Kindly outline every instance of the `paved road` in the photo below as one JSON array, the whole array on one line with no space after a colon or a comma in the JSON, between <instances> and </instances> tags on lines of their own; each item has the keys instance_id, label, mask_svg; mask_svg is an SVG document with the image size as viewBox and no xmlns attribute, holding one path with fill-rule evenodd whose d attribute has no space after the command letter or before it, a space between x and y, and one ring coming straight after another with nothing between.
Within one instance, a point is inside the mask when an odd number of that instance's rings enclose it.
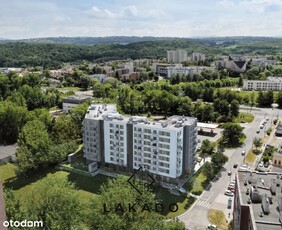
<instances>
[{"instance_id":1,"label":"paved road","mask_svg":"<svg viewBox=\"0 0 282 230\"><path fill-rule=\"evenodd\" d=\"M257 110L252 109L247 111L251 113L255 116L254 122L247 124L242 124L243 127L245 127L244 132L247 138L246 137L245 145L236 149L230 150L226 150L225 153L230 159L224 166L223 170L213 182L208 190L204 191L200 197L187 212L177 217L184 222L187 229L206 229L207 225L210 224L208 217L208 210L211 209L222 210L225 214L229 222L232 218L232 211L234 210L227 209L227 202L229 197L225 196L224 192L227 188L230 180L234 179L235 171L238 169L234 169L233 166L236 162L239 165L243 164L244 160L244 156L242 156L242 149L247 153L252 146L253 140L256 137L262 138L267 130L271 125L272 119L275 119L278 113L282 114L280 110L274 109L255 109ZM269 116L269 120L266 125L266 128L262 129L257 133L261 120ZM228 171L231 171L232 173L231 177L227 175ZM231 213L230 218L228 218L228 213Z\"/></svg>"},{"instance_id":2,"label":"paved road","mask_svg":"<svg viewBox=\"0 0 282 230\"><path fill-rule=\"evenodd\" d=\"M0 148L0 160L3 159L7 158L7 157L12 155L15 154L16 148L17 148L17 144L12 144L14 145L9 145L5 146L1 145Z\"/></svg>"}]
</instances>

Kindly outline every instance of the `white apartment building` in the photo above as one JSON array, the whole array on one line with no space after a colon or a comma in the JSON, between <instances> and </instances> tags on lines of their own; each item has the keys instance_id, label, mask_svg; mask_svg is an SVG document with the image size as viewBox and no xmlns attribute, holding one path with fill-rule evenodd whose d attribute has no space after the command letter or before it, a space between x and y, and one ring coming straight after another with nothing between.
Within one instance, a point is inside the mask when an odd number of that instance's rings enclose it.
<instances>
[{"instance_id":1,"label":"white apartment building","mask_svg":"<svg viewBox=\"0 0 282 230\"><path fill-rule=\"evenodd\" d=\"M133 148L133 168L137 169L141 167L145 168L150 173L172 178L176 178L182 175L184 168L190 171L194 169L196 145L196 137L197 133L196 126L196 120L193 118L183 118L179 116L173 116L165 122L141 122L137 119L145 119L143 118L132 118L137 121L133 128L133 135L134 139Z\"/></svg>"},{"instance_id":2,"label":"white apartment building","mask_svg":"<svg viewBox=\"0 0 282 230\"><path fill-rule=\"evenodd\" d=\"M258 90L269 91L267 90L276 91L282 91L282 77L268 77L267 80L244 80L243 83L243 89L246 90Z\"/></svg>"},{"instance_id":3,"label":"white apartment building","mask_svg":"<svg viewBox=\"0 0 282 230\"><path fill-rule=\"evenodd\" d=\"M155 176L161 176L169 181L177 178L185 172L192 173L194 169L197 140L197 122L196 118L177 116L173 116L165 121L159 122L153 122L144 117L134 116L124 116L116 112L116 106L112 104L104 105L93 104L89 108L84 120L84 133L83 137L84 143L84 155L89 162L97 162L101 164L109 163L107 164L122 166L130 170L142 168Z\"/></svg>"},{"instance_id":4,"label":"white apartment building","mask_svg":"<svg viewBox=\"0 0 282 230\"><path fill-rule=\"evenodd\" d=\"M195 73L200 73L206 69L208 69L212 71L215 71L215 68L213 67L194 66L186 67L179 67L169 66L171 67L166 67L167 71L167 77L170 78L175 74L184 75L186 76L189 75L191 79Z\"/></svg>"},{"instance_id":5,"label":"white apartment building","mask_svg":"<svg viewBox=\"0 0 282 230\"><path fill-rule=\"evenodd\" d=\"M187 61L187 51L183 50L171 50L167 51L167 61L169 62L176 63L180 63L186 61Z\"/></svg>"},{"instance_id":6,"label":"white apartment building","mask_svg":"<svg viewBox=\"0 0 282 230\"><path fill-rule=\"evenodd\" d=\"M194 53L196 52L192 53L192 61L198 62L199 61L205 61L206 57L205 59L205 54L201 53Z\"/></svg>"}]
</instances>

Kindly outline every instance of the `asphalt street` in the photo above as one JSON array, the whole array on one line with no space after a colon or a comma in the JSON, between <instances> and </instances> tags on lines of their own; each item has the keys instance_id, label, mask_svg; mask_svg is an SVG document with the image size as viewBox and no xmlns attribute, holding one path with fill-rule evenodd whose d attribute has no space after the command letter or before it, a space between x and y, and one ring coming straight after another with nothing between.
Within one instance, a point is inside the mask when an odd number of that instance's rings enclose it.
<instances>
[{"instance_id":1,"label":"asphalt street","mask_svg":"<svg viewBox=\"0 0 282 230\"><path fill-rule=\"evenodd\" d=\"M225 153L229 158L229 161L225 164L223 169L211 184L211 185L208 189L204 191L198 199L188 211L177 218L184 222L187 229L206 229L210 223L208 219L208 213L209 209L214 209L223 211L228 221L232 220L232 209L227 209L227 202L229 197L223 194L227 188L230 181L233 180L237 169L234 169L233 166L236 162L239 168L244 162L244 157L242 154L243 149L247 153L252 148L253 140L256 137L263 138L267 130L271 125L272 121L279 116L280 110L276 109L265 109L251 108L247 109L241 110L243 112L247 112L252 113L255 117L252 123L248 123L240 124L245 128L244 132L246 136L245 144L238 148L230 150L226 150ZM268 116L269 120L262 130L259 126L262 119L266 119ZM227 175L228 171L232 172L231 176ZM255 169L255 164L250 167ZM259 134L256 130L260 130ZM230 213L230 217L228 217L228 213Z\"/></svg>"}]
</instances>

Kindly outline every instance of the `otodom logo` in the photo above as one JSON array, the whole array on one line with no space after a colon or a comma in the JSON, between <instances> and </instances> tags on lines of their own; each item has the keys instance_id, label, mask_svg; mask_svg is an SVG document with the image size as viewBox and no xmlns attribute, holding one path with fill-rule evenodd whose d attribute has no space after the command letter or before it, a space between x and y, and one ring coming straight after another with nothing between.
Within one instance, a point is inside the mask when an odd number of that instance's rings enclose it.
<instances>
[{"instance_id":1,"label":"otodom logo","mask_svg":"<svg viewBox=\"0 0 282 230\"><path fill-rule=\"evenodd\" d=\"M128 182L141 196L144 191L145 190L152 189L155 182L155 179L147 172L145 170L144 172L142 167L141 167L136 171L132 175L128 180Z\"/></svg>"}]
</instances>

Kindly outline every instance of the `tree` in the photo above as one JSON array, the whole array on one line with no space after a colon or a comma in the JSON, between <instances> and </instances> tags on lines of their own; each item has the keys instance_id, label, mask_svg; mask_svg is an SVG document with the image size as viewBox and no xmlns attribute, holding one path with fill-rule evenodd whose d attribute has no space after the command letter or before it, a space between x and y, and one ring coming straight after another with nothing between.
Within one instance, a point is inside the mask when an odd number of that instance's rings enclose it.
<instances>
[{"instance_id":1,"label":"tree","mask_svg":"<svg viewBox=\"0 0 282 230\"><path fill-rule=\"evenodd\" d=\"M277 97L276 102L281 109L282 106L282 92L279 92Z\"/></svg>"},{"instance_id":2,"label":"tree","mask_svg":"<svg viewBox=\"0 0 282 230\"><path fill-rule=\"evenodd\" d=\"M271 91L264 92L260 91L259 92L257 99L257 102L259 106L264 107L270 107L273 102L274 98L273 92Z\"/></svg>"},{"instance_id":3,"label":"tree","mask_svg":"<svg viewBox=\"0 0 282 230\"><path fill-rule=\"evenodd\" d=\"M224 127L222 141L228 145L235 146L236 146L240 144L240 140L243 136L244 138L243 130L244 128L239 125L240 124L232 123L227 123L223 125L225 126Z\"/></svg>"},{"instance_id":4,"label":"tree","mask_svg":"<svg viewBox=\"0 0 282 230\"><path fill-rule=\"evenodd\" d=\"M208 155L212 155L212 154L214 150L214 143L213 143L208 139L206 139L202 141L201 149L201 153L204 155L204 159L205 161L205 156Z\"/></svg>"},{"instance_id":5,"label":"tree","mask_svg":"<svg viewBox=\"0 0 282 230\"><path fill-rule=\"evenodd\" d=\"M227 100L226 99L222 100L218 98L214 101L214 105L215 111L216 111L221 115L228 116L230 111L229 104Z\"/></svg>"},{"instance_id":6,"label":"tree","mask_svg":"<svg viewBox=\"0 0 282 230\"><path fill-rule=\"evenodd\" d=\"M4 191L5 207L7 218L9 220L13 219L18 220L22 220L27 219L27 214L26 212L21 205L20 200L16 195L13 190L9 189L5 189Z\"/></svg>"},{"instance_id":7,"label":"tree","mask_svg":"<svg viewBox=\"0 0 282 230\"><path fill-rule=\"evenodd\" d=\"M213 166L210 162L206 162L203 167L203 172L205 176L206 176L209 181L212 179L213 179L214 175L214 171Z\"/></svg>"},{"instance_id":8,"label":"tree","mask_svg":"<svg viewBox=\"0 0 282 230\"><path fill-rule=\"evenodd\" d=\"M33 186L27 198L28 202L28 213L31 219L42 220L44 224L44 229L52 229L56 230L67 229L82 229L81 222L82 222L81 215L81 205L74 185L67 181L67 179L60 177L55 177L52 175L48 175L47 177L42 179Z\"/></svg>"},{"instance_id":9,"label":"tree","mask_svg":"<svg viewBox=\"0 0 282 230\"><path fill-rule=\"evenodd\" d=\"M84 75L80 77L80 86L85 90L86 90L90 87L91 83L91 78L88 76Z\"/></svg>"},{"instance_id":10,"label":"tree","mask_svg":"<svg viewBox=\"0 0 282 230\"><path fill-rule=\"evenodd\" d=\"M213 164L214 171L217 172L219 171L224 164L228 161L228 157L226 156L221 152L218 151L212 155L212 159L211 160Z\"/></svg>"},{"instance_id":11,"label":"tree","mask_svg":"<svg viewBox=\"0 0 282 230\"><path fill-rule=\"evenodd\" d=\"M87 101L75 107L70 111L70 115L73 122L78 128L78 130L82 130L82 123L84 119L86 113L90 104L90 101Z\"/></svg>"},{"instance_id":12,"label":"tree","mask_svg":"<svg viewBox=\"0 0 282 230\"><path fill-rule=\"evenodd\" d=\"M230 105L230 115L233 117L237 117L239 114L239 103L238 101L234 99L234 101L233 99Z\"/></svg>"},{"instance_id":13,"label":"tree","mask_svg":"<svg viewBox=\"0 0 282 230\"><path fill-rule=\"evenodd\" d=\"M141 229L154 229L158 230L169 229L186 229L183 223L176 221L166 222L160 219L154 209L156 203L162 203L155 200L155 195L149 191L150 190L142 186L142 194L140 194L131 187L128 182L126 177L120 176L115 179L108 180L107 184L101 187L101 195L92 200L88 221L90 229L95 229L100 230L104 229L123 230L130 229L134 230ZM129 205L134 205L134 209L130 211L128 210ZM147 210L143 210L145 204ZM149 208L150 212L147 211Z\"/></svg>"},{"instance_id":14,"label":"tree","mask_svg":"<svg viewBox=\"0 0 282 230\"><path fill-rule=\"evenodd\" d=\"M3 99L1 100L5 100L9 93L9 78L7 76L0 74L0 100Z\"/></svg>"},{"instance_id":15,"label":"tree","mask_svg":"<svg viewBox=\"0 0 282 230\"><path fill-rule=\"evenodd\" d=\"M60 144L71 140L75 140L79 138L81 134L79 127L74 123L71 117L66 115L62 115L56 122L53 127L51 133L51 137L54 143Z\"/></svg>"},{"instance_id":16,"label":"tree","mask_svg":"<svg viewBox=\"0 0 282 230\"><path fill-rule=\"evenodd\" d=\"M49 164L48 155L49 149L51 144L46 127L41 121L37 120L28 121L23 128L19 136L18 143L19 146L16 151L17 161L20 173L26 173L31 170L35 170L42 166L43 167Z\"/></svg>"},{"instance_id":17,"label":"tree","mask_svg":"<svg viewBox=\"0 0 282 230\"><path fill-rule=\"evenodd\" d=\"M181 97L179 101L179 105L178 106L177 111L179 115L191 116L192 115L193 107L192 101L189 97L185 96L183 97Z\"/></svg>"},{"instance_id":18,"label":"tree","mask_svg":"<svg viewBox=\"0 0 282 230\"><path fill-rule=\"evenodd\" d=\"M204 106L202 112L202 121L205 122L210 122L214 121L215 117L214 116L214 108L212 104L204 104Z\"/></svg>"},{"instance_id":19,"label":"tree","mask_svg":"<svg viewBox=\"0 0 282 230\"><path fill-rule=\"evenodd\" d=\"M30 86L33 87L38 86L36 87L40 86L41 78L39 75L40 74L32 73L27 73L29 74L25 74L22 78L22 85L26 85L25 84Z\"/></svg>"},{"instance_id":20,"label":"tree","mask_svg":"<svg viewBox=\"0 0 282 230\"><path fill-rule=\"evenodd\" d=\"M263 144L262 139L260 138L255 137L253 141L253 145L255 146L256 150L262 146Z\"/></svg>"},{"instance_id":21,"label":"tree","mask_svg":"<svg viewBox=\"0 0 282 230\"><path fill-rule=\"evenodd\" d=\"M238 86L241 87L243 86L243 77L241 76L239 77Z\"/></svg>"},{"instance_id":22,"label":"tree","mask_svg":"<svg viewBox=\"0 0 282 230\"><path fill-rule=\"evenodd\" d=\"M15 143L18 137L19 132L27 120L27 116L28 112L26 108L24 107L18 106L10 101L6 101L2 102L0 100L0 143L8 144L9 143Z\"/></svg>"},{"instance_id":23,"label":"tree","mask_svg":"<svg viewBox=\"0 0 282 230\"><path fill-rule=\"evenodd\" d=\"M39 87L36 87L32 88L32 87L28 85L23 85L19 90L19 91L24 97L25 98L28 109L28 110L32 110L36 108L41 108L44 106L45 100L45 96L44 94Z\"/></svg>"},{"instance_id":24,"label":"tree","mask_svg":"<svg viewBox=\"0 0 282 230\"><path fill-rule=\"evenodd\" d=\"M14 103L19 106L24 107L26 107L26 101L22 94L21 94L18 92L13 92L7 99L7 101L10 101Z\"/></svg>"}]
</instances>

